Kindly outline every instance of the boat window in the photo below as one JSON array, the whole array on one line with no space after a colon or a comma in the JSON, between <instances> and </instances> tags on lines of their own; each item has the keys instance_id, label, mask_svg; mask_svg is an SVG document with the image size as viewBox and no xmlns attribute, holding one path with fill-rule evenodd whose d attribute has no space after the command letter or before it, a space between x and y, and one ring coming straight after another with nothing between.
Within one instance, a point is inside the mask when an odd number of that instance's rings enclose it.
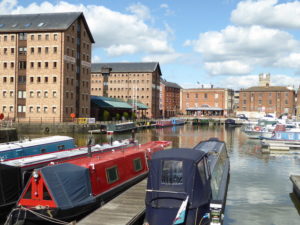
<instances>
[{"instance_id":1,"label":"boat window","mask_svg":"<svg viewBox=\"0 0 300 225\"><path fill-rule=\"evenodd\" d=\"M117 166L116 166L106 169L106 175L108 183L110 184L117 181L118 179L119 181L118 172Z\"/></svg>"},{"instance_id":2,"label":"boat window","mask_svg":"<svg viewBox=\"0 0 300 225\"><path fill-rule=\"evenodd\" d=\"M289 133L288 136L289 139L292 140L293 140L293 133Z\"/></svg>"},{"instance_id":3,"label":"boat window","mask_svg":"<svg viewBox=\"0 0 300 225\"><path fill-rule=\"evenodd\" d=\"M64 150L65 146L63 145L59 145L58 148L58 150Z\"/></svg>"},{"instance_id":4,"label":"boat window","mask_svg":"<svg viewBox=\"0 0 300 225\"><path fill-rule=\"evenodd\" d=\"M174 160L166 160L164 161L163 162L163 167L161 182L162 184L171 185L178 185L183 184L183 163L182 161Z\"/></svg>"},{"instance_id":5,"label":"boat window","mask_svg":"<svg viewBox=\"0 0 300 225\"><path fill-rule=\"evenodd\" d=\"M44 184L43 187L43 200L52 200L52 199L46 187L45 186Z\"/></svg>"},{"instance_id":6,"label":"boat window","mask_svg":"<svg viewBox=\"0 0 300 225\"><path fill-rule=\"evenodd\" d=\"M198 164L198 169L201 180L203 185L206 183L206 174L204 164L204 160L201 160Z\"/></svg>"},{"instance_id":7,"label":"boat window","mask_svg":"<svg viewBox=\"0 0 300 225\"><path fill-rule=\"evenodd\" d=\"M141 158L138 158L133 160L134 168L135 172L137 172L143 169L142 168Z\"/></svg>"},{"instance_id":8,"label":"boat window","mask_svg":"<svg viewBox=\"0 0 300 225\"><path fill-rule=\"evenodd\" d=\"M46 149L41 149L40 151L41 153L45 153L46 151Z\"/></svg>"},{"instance_id":9,"label":"boat window","mask_svg":"<svg viewBox=\"0 0 300 225\"><path fill-rule=\"evenodd\" d=\"M24 195L23 199L31 199L32 197L32 184L30 183L28 188L25 194Z\"/></svg>"},{"instance_id":10,"label":"boat window","mask_svg":"<svg viewBox=\"0 0 300 225\"><path fill-rule=\"evenodd\" d=\"M276 138L279 139L281 138L281 133L276 133Z\"/></svg>"}]
</instances>

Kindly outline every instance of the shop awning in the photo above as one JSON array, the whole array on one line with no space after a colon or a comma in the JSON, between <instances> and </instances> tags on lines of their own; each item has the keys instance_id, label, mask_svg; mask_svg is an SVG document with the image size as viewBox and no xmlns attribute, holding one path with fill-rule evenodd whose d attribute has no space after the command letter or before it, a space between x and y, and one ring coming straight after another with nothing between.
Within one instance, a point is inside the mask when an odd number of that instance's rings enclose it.
<instances>
[{"instance_id":1,"label":"shop awning","mask_svg":"<svg viewBox=\"0 0 300 225\"><path fill-rule=\"evenodd\" d=\"M185 110L190 111L222 111L225 109L214 107L195 107L193 108L188 108Z\"/></svg>"},{"instance_id":2,"label":"shop awning","mask_svg":"<svg viewBox=\"0 0 300 225\"><path fill-rule=\"evenodd\" d=\"M132 109L132 106L129 104L119 99L111 98L100 96L91 96L91 100L92 104L93 104L101 108L110 109Z\"/></svg>"},{"instance_id":3,"label":"shop awning","mask_svg":"<svg viewBox=\"0 0 300 225\"><path fill-rule=\"evenodd\" d=\"M136 105L138 110L145 110L149 108L149 107L139 101L128 100L128 103L133 107L135 105Z\"/></svg>"}]
</instances>

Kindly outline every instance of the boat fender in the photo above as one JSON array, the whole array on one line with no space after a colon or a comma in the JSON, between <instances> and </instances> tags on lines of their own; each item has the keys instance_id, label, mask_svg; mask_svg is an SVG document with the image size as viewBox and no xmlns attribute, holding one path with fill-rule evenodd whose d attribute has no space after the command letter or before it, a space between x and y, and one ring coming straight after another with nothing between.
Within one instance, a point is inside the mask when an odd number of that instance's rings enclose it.
<instances>
[{"instance_id":1,"label":"boat fender","mask_svg":"<svg viewBox=\"0 0 300 225\"><path fill-rule=\"evenodd\" d=\"M44 131L46 132L44 133L49 133L50 130L49 127L46 127Z\"/></svg>"}]
</instances>

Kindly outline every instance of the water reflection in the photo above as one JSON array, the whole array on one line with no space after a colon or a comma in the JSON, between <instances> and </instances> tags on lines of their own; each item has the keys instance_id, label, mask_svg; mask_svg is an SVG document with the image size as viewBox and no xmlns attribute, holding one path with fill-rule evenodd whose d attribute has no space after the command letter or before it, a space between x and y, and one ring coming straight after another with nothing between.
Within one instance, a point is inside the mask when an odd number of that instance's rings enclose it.
<instances>
[{"instance_id":1,"label":"water reflection","mask_svg":"<svg viewBox=\"0 0 300 225\"><path fill-rule=\"evenodd\" d=\"M294 196L290 194L292 190L292 185L289 179L290 173L300 174L300 157L290 155L280 156L272 156L261 153L260 141L248 139L240 130L240 128L226 128L222 126L211 127L207 126L198 126L184 125L186 126L169 127L161 129L147 129L139 131L136 135L136 138L141 144L153 140L165 140L173 142L173 147L180 147L187 148L195 146L199 141L207 139L211 137L216 137L226 142L230 157L231 167L231 173L224 224L249 225L271 225L300 224L300 206L299 202ZM111 136L100 134L94 135L96 143L109 142L111 137L115 140L132 137L130 132ZM76 145L81 146L86 145L89 134L69 134L76 139Z\"/></svg>"}]
</instances>

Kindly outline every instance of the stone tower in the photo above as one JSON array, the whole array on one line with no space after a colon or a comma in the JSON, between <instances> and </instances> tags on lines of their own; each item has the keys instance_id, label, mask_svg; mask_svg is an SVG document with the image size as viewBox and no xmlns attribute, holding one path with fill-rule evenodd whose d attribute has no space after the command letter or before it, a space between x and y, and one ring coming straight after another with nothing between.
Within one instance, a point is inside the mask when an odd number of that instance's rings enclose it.
<instances>
[{"instance_id":1,"label":"stone tower","mask_svg":"<svg viewBox=\"0 0 300 225\"><path fill-rule=\"evenodd\" d=\"M259 86L270 86L270 73L265 74L261 73L260 75L259 73Z\"/></svg>"}]
</instances>

